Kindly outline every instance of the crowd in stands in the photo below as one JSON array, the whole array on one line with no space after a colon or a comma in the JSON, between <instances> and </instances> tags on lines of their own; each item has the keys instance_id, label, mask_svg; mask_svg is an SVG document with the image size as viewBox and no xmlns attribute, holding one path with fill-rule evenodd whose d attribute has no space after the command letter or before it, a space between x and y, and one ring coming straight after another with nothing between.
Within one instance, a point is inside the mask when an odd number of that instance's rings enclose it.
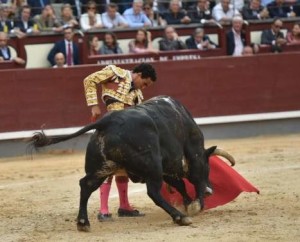
<instances>
[{"instance_id":1,"label":"crowd in stands","mask_svg":"<svg viewBox=\"0 0 300 242\"><path fill-rule=\"evenodd\" d=\"M274 51L281 51L281 46L287 43L292 44L300 44L300 28L297 22L285 37L280 30L283 26L282 18L292 18L300 15L300 1L296 0L186 0L172 0L168 1L158 0L121 0L117 1L111 0L94 1L76 0L0 0L0 36L14 35L20 38L45 32L63 33L64 39L54 45L48 56L50 65L65 66L57 63L55 59L62 60L62 53L66 66L79 64L78 45L73 41L74 29L85 32L104 28L108 31L105 35L103 40L99 40L95 34L89 41L90 55L109 54L119 54L124 52L118 44L116 35L112 30L123 28L133 28L137 30L136 35L129 44L129 53L143 53L172 50L191 49L207 50L217 48L217 45L210 40L203 28L196 28L189 38L185 42L180 39L176 31L176 25L203 24L215 24L219 26L226 24L231 24L232 28L226 35L226 46L228 55L240 56L250 48L255 52L251 43L246 43L242 25L249 20L261 20L268 19L273 20L270 29L263 31L260 44L271 45ZM159 49L155 50L152 45L151 32L148 27L164 26L164 35L159 42ZM59 4L60 8L53 8Z\"/></svg>"}]
</instances>

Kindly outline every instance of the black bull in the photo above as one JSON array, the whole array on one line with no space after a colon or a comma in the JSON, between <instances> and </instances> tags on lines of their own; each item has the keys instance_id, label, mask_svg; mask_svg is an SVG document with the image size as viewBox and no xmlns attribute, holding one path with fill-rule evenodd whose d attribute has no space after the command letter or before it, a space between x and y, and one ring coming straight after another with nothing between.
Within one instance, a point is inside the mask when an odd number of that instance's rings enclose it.
<instances>
[{"instance_id":1,"label":"black bull","mask_svg":"<svg viewBox=\"0 0 300 242\"><path fill-rule=\"evenodd\" d=\"M201 131L186 108L177 101L167 96L161 96L150 99L142 104L119 111L110 112L94 123L90 124L73 134L49 138L42 132L37 133L31 138L32 145L36 148L45 146L67 140L83 134L92 129L96 129L87 146L85 168L86 176L80 180L81 191L80 196L80 205L77 223L77 230L88 231L90 226L87 213L87 203L90 196L104 181L108 177L121 169L125 169L130 179L134 182L146 183L148 196L159 206L167 212L178 225L188 225L192 223L191 218L176 209L166 202L160 193L163 181L177 189L183 197L184 203L188 211L199 212L204 206L204 196L206 191L210 189L208 160L210 155L217 154L227 157L233 165L235 161L215 147L204 149L204 139ZM196 193L196 200L192 201L186 191L182 178L187 178L194 186Z\"/></svg>"}]
</instances>

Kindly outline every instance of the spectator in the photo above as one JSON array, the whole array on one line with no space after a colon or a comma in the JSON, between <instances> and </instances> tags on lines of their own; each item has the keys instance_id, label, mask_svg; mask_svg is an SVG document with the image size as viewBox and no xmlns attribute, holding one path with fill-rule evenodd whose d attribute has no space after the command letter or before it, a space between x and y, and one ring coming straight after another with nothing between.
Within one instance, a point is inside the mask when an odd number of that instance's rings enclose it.
<instances>
[{"instance_id":1,"label":"spectator","mask_svg":"<svg viewBox=\"0 0 300 242\"><path fill-rule=\"evenodd\" d=\"M9 14L10 12L8 6L2 5L0 3L0 32L4 31L2 32L8 33L13 29L13 25L11 20L9 18Z\"/></svg>"},{"instance_id":2,"label":"spectator","mask_svg":"<svg viewBox=\"0 0 300 242\"><path fill-rule=\"evenodd\" d=\"M189 10L189 15L191 19L192 23L199 23L210 22L214 22L213 17L212 19L212 14L209 8L209 4L208 0L198 0L196 6L192 6Z\"/></svg>"},{"instance_id":3,"label":"spectator","mask_svg":"<svg viewBox=\"0 0 300 242\"><path fill-rule=\"evenodd\" d=\"M63 31L63 27L64 28L68 27L75 28L79 27L79 24L75 17L74 18L72 7L70 4L63 4L61 8L61 14L60 25L62 26L61 31Z\"/></svg>"},{"instance_id":4,"label":"spectator","mask_svg":"<svg viewBox=\"0 0 300 242\"><path fill-rule=\"evenodd\" d=\"M166 12L161 14L160 19L160 24L163 26L167 25L182 24L187 24L191 23L191 19L188 15L187 17L186 11L182 10L180 6L180 1L178 0L172 0L170 1L169 10Z\"/></svg>"},{"instance_id":5,"label":"spectator","mask_svg":"<svg viewBox=\"0 0 300 242\"><path fill-rule=\"evenodd\" d=\"M132 4L132 7L128 9L127 8L123 14L129 25L129 27L137 28L148 27L146 26L151 26L151 22L142 10L143 4L143 0L134 0Z\"/></svg>"},{"instance_id":6,"label":"spectator","mask_svg":"<svg viewBox=\"0 0 300 242\"><path fill-rule=\"evenodd\" d=\"M104 27L110 29L115 28L119 28L128 27L128 24L124 17L118 12L118 7L115 3L111 3L107 5L107 7L106 12L102 14L102 19Z\"/></svg>"},{"instance_id":7,"label":"spectator","mask_svg":"<svg viewBox=\"0 0 300 242\"><path fill-rule=\"evenodd\" d=\"M271 45L272 47L272 52L280 52L282 51L281 46L285 44L286 44L286 39L284 38L284 34L280 31L281 27L282 29L283 23L280 18L275 18L271 26L271 29L265 30L262 32L261 39L261 44L267 45Z\"/></svg>"},{"instance_id":8,"label":"spectator","mask_svg":"<svg viewBox=\"0 0 300 242\"><path fill-rule=\"evenodd\" d=\"M114 0L113 2L118 4L118 8L120 13L124 13L126 9L128 9L132 6L131 2L132 4L132 1L124 0ZM111 1L112 3L112 0Z\"/></svg>"},{"instance_id":9,"label":"spectator","mask_svg":"<svg viewBox=\"0 0 300 242\"><path fill-rule=\"evenodd\" d=\"M64 29L64 39L55 43L54 47L51 49L48 55L48 60L51 64L52 66L55 65L54 56L55 58L56 53L60 52L64 54L66 60L66 64L69 66L74 65L78 65L79 63L79 49L77 44L73 42L73 37L74 33L72 28L69 27Z\"/></svg>"},{"instance_id":10,"label":"spectator","mask_svg":"<svg viewBox=\"0 0 300 242\"><path fill-rule=\"evenodd\" d=\"M227 55L238 56L242 55L242 51L244 47L246 44L245 38L245 34L242 31L243 22L243 18L240 16L234 16L232 22L232 28L226 35L227 51Z\"/></svg>"},{"instance_id":11,"label":"spectator","mask_svg":"<svg viewBox=\"0 0 300 242\"><path fill-rule=\"evenodd\" d=\"M245 6L242 10L242 15L244 19L249 20L265 19L269 18L269 12L266 7L263 7L260 2L260 0L251 0L249 6Z\"/></svg>"},{"instance_id":12,"label":"spectator","mask_svg":"<svg viewBox=\"0 0 300 242\"><path fill-rule=\"evenodd\" d=\"M152 45L151 34L150 32L145 30L146 29L139 29L137 32L136 37L135 39L129 42L129 52L132 53L144 53L157 52L153 47Z\"/></svg>"},{"instance_id":13,"label":"spectator","mask_svg":"<svg viewBox=\"0 0 300 242\"><path fill-rule=\"evenodd\" d=\"M104 36L103 44L102 45L100 49L100 54L106 55L117 54L122 54L123 52L119 45L117 41L117 39L116 35L112 32L106 32Z\"/></svg>"},{"instance_id":14,"label":"spectator","mask_svg":"<svg viewBox=\"0 0 300 242\"><path fill-rule=\"evenodd\" d=\"M299 46L300 42L300 24L298 23L294 23L292 30L287 33L287 44L291 45L298 44Z\"/></svg>"},{"instance_id":15,"label":"spectator","mask_svg":"<svg viewBox=\"0 0 300 242\"><path fill-rule=\"evenodd\" d=\"M59 52L57 53L56 54L54 59L55 61L55 66L54 64L53 68L64 68L68 66L65 63L65 58L63 53Z\"/></svg>"},{"instance_id":16,"label":"spectator","mask_svg":"<svg viewBox=\"0 0 300 242\"><path fill-rule=\"evenodd\" d=\"M231 0L231 4L232 4L234 9L238 10L239 12L243 9L244 5L244 0ZM246 0L247 2L249 1L247 0Z\"/></svg>"},{"instance_id":17,"label":"spectator","mask_svg":"<svg viewBox=\"0 0 300 242\"><path fill-rule=\"evenodd\" d=\"M98 37L95 35L91 35L93 36L89 36L89 55L91 56L95 55L99 55L100 54L99 51L100 48L99 41Z\"/></svg>"},{"instance_id":18,"label":"spectator","mask_svg":"<svg viewBox=\"0 0 300 242\"><path fill-rule=\"evenodd\" d=\"M158 17L157 19L158 14L154 13L153 8L153 4L150 2L145 2L143 6L143 10L146 15L151 22L151 26L156 27L159 25L158 22Z\"/></svg>"},{"instance_id":19,"label":"spectator","mask_svg":"<svg viewBox=\"0 0 300 242\"><path fill-rule=\"evenodd\" d=\"M198 49L203 50L214 49L216 48L216 44L209 39L209 38L205 33L203 28L196 28L192 36L187 39L186 40L186 45L188 49Z\"/></svg>"},{"instance_id":20,"label":"spectator","mask_svg":"<svg viewBox=\"0 0 300 242\"><path fill-rule=\"evenodd\" d=\"M254 51L252 47L250 46L245 46L242 51L242 56L250 56L254 55Z\"/></svg>"},{"instance_id":21,"label":"spectator","mask_svg":"<svg viewBox=\"0 0 300 242\"><path fill-rule=\"evenodd\" d=\"M9 0L5 3L1 4L0 5L4 5L7 9L7 18L11 20L12 22L15 18L15 13L13 9L12 2L11 4L10 0Z\"/></svg>"},{"instance_id":22,"label":"spectator","mask_svg":"<svg viewBox=\"0 0 300 242\"><path fill-rule=\"evenodd\" d=\"M27 0L11 0L10 2L11 12L12 16L13 14L13 18L19 18L20 13L23 6L28 5Z\"/></svg>"},{"instance_id":23,"label":"spectator","mask_svg":"<svg viewBox=\"0 0 300 242\"><path fill-rule=\"evenodd\" d=\"M290 5L289 7L286 3L285 5L285 0L275 0L273 1L267 5L268 10L271 18L279 17L282 18L291 17L295 17L296 15L294 11L290 9Z\"/></svg>"},{"instance_id":24,"label":"spectator","mask_svg":"<svg viewBox=\"0 0 300 242\"><path fill-rule=\"evenodd\" d=\"M30 6L32 10L31 12L31 16L33 16L41 14L42 10L46 5L50 5L51 3L51 1L49 0L27 0L28 5Z\"/></svg>"},{"instance_id":25,"label":"spectator","mask_svg":"<svg viewBox=\"0 0 300 242\"><path fill-rule=\"evenodd\" d=\"M165 37L159 41L159 50L164 51L179 50L186 49L186 47L184 43L179 38L177 33L174 28L175 27L169 26L167 26L164 31L165 33Z\"/></svg>"},{"instance_id":26,"label":"spectator","mask_svg":"<svg viewBox=\"0 0 300 242\"><path fill-rule=\"evenodd\" d=\"M63 0L63 3L66 4L70 4L72 7L73 12L76 18L76 20L79 20L81 15L82 15L84 6L86 6L88 1L89 0Z\"/></svg>"},{"instance_id":27,"label":"spectator","mask_svg":"<svg viewBox=\"0 0 300 242\"><path fill-rule=\"evenodd\" d=\"M217 5L213 8L212 15L215 20L223 24L224 23L230 23L235 15L239 15L239 11L233 7L234 6L230 4L230 0L221 0L220 3L216 4Z\"/></svg>"},{"instance_id":28,"label":"spectator","mask_svg":"<svg viewBox=\"0 0 300 242\"><path fill-rule=\"evenodd\" d=\"M80 23L81 27L84 31L98 29L103 28L101 17L101 16L98 12L97 14L97 9L96 2L94 1L89 1L87 4L86 10L87 12L81 15L80 19Z\"/></svg>"},{"instance_id":29,"label":"spectator","mask_svg":"<svg viewBox=\"0 0 300 242\"><path fill-rule=\"evenodd\" d=\"M5 61L7 61L12 60L18 64L23 65L25 64L25 60L19 57L12 57L11 54L10 50L7 44L8 40L8 36L7 33L3 32L0 32L0 62Z\"/></svg>"},{"instance_id":30,"label":"spectator","mask_svg":"<svg viewBox=\"0 0 300 242\"><path fill-rule=\"evenodd\" d=\"M53 32L51 31L57 32L61 31L60 25L59 21L56 16L53 7L50 5L46 5L43 9L41 14L34 17L34 21L35 21L38 27L39 31L44 32Z\"/></svg>"},{"instance_id":31,"label":"spectator","mask_svg":"<svg viewBox=\"0 0 300 242\"><path fill-rule=\"evenodd\" d=\"M153 8L154 12L163 13L167 11L169 6L169 5L168 1L162 0L154 0L153 3Z\"/></svg>"},{"instance_id":32,"label":"spectator","mask_svg":"<svg viewBox=\"0 0 300 242\"><path fill-rule=\"evenodd\" d=\"M15 29L11 32L13 32L17 34L17 36L22 37L26 35L27 34L34 33L38 33L39 31L37 26L33 21L30 16L31 16L31 10L30 6L26 5L21 8L21 14L20 19L16 20L14 24Z\"/></svg>"}]
</instances>

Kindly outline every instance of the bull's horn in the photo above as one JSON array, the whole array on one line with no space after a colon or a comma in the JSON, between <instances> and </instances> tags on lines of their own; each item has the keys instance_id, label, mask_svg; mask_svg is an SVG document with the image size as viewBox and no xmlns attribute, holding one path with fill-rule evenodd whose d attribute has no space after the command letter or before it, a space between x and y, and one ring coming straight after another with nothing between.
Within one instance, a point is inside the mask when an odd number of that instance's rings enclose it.
<instances>
[{"instance_id":1,"label":"bull's horn","mask_svg":"<svg viewBox=\"0 0 300 242\"><path fill-rule=\"evenodd\" d=\"M235 164L235 160L229 153L224 150L218 148L217 147L211 155L216 155L221 156L227 159L231 164L231 166L234 166Z\"/></svg>"}]
</instances>

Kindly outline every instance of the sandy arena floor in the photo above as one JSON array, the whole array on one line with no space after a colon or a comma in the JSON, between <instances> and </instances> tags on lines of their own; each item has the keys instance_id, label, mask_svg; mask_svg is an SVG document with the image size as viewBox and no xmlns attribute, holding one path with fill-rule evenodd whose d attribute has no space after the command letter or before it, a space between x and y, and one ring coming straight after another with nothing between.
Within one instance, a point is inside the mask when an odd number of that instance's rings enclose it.
<instances>
[{"instance_id":1,"label":"sandy arena floor","mask_svg":"<svg viewBox=\"0 0 300 242\"><path fill-rule=\"evenodd\" d=\"M216 145L230 152L238 160L235 169L261 190L261 194L249 193L241 194L235 201L223 206L203 212L193 218L193 225L186 227L180 227L174 224L169 216L159 208L147 197L144 184L130 184L130 200L136 208L146 213L146 217L138 218L118 218L115 214L118 207L118 198L114 182L110 200L110 207L114 217L114 222L102 223L98 222L96 218L99 200L99 191L93 193L90 199L88 208L91 225L91 233L77 232L75 220L78 211L79 197L79 179L84 176L84 153L64 151L51 154L35 155L32 161L28 157L0 159L0 241L109 241L167 241L287 241L291 242L300 240L300 135L274 136L228 140L210 140L205 146Z\"/></svg>"}]
</instances>

